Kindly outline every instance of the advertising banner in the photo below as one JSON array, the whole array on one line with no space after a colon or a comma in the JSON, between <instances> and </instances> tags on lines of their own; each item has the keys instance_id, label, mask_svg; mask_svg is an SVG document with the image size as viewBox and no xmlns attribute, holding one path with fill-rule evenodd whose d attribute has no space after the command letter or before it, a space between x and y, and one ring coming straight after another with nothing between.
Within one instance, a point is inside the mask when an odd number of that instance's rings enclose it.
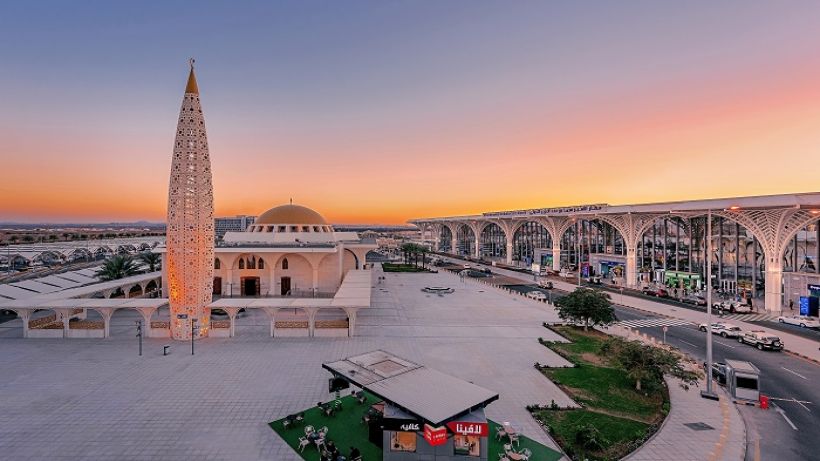
<instances>
[{"instance_id":1,"label":"advertising banner","mask_svg":"<svg viewBox=\"0 0 820 461\"><path fill-rule=\"evenodd\" d=\"M445 444L447 440L447 428L443 426L439 427L433 427L428 424L424 424L424 437L427 442L432 446L437 446Z\"/></svg>"},{"instance_id":2,"label":"advertising banner","mask_svg":"<svg viewBox=\"0 0 820 461\"><path fill-rule=\"evenodd\" d=\"M460 435L467 435L483 437L487 437L489 434L489 428L487 423L479 422L460 422L456 421L447 423L447 427L454 433Z\"/></svg>"}]
</instances>

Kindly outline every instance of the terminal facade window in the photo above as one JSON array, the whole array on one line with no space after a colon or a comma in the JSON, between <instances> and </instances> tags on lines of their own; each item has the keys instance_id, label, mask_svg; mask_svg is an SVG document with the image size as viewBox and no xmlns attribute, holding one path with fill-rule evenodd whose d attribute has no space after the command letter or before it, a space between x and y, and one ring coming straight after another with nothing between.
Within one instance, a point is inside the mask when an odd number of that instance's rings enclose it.
<instances>
[{"instance_id":1,"label":"terminal facade window","mask_svg":"<svg viewBox=\"0 0 820 461\"><path fill-rule=\"evenodd\" d=\"M481 442L481 437L476 436L461 435L457 434L453 436L454 450L454 454L458 455L475 457L479 457L481 452L480 444Z\"/></svg>"},{"instance_id":2,"label":"terminal facade window","mask_svg":"<svg viewBox=\"0 0 820 461\"><path fill-rule=\"evenodd\" d=\"M414 432L395 431L391 432L390 449L391 451L400 452L415 452L417 444L417 434Z\"/></svg>"}]
</instances>

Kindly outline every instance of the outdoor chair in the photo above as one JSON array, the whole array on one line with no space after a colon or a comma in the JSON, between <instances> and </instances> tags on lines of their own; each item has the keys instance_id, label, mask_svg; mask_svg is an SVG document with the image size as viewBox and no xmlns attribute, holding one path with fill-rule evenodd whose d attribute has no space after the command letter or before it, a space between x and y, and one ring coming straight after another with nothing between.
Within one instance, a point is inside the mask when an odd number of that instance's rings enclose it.
<instances>
[{"instance_id":1,"label":"outdoor chair","mask_svg":"<svg viewBox=\"0 0 820 461\"><path fill-rule=\"evenodd\" d=\"M304 431L306 436L311 434L314 432L315 432L314 426L310 425L306 425L308 426L305 426Z\"/></svg>"},{"instance_id":2,"label":"outdoor chair","mask_svg":"<svg viewBox=\"0 0 820 461\"><path fill-rule=\"evenodd\" d=\"M507 434L503 427L500 427L500 426L496 428L496 439L500 441L502 438L507 436Z\"/></svg>"},{"instance_id":3,"label":"outdoor chair","mask_svg":"<svg viewBox=\"0 0 820 461\"><path fill-rule=\"evenodd\" d=\"M520 453L525 459L529 459L532 455L532 451L530 449L526 448L525 448L521 450Z\"/></svg>"},{"instance_id":4,"label":"outdoor chair","mask_svg":"<svg viewBox=\"0 0 820 461\"><path fill-rule=\"evenodd\" d=\"M309 445L310 445L311 442L305 437L299 437L299 449L300 453L303 452L304 448Z\"/></svg>"},{"instance_id":5,"label":"outdoor chair","mask_svg":"<svg viewBox=\"0 0 820 461\"><path fill-rule=\"evenodd\" d=\"M327 426L324 426L318 430L318 432L322 438L326 437L327 434L329 430Z\"/></svg>"},{"instance_id":6,"label":"outdoor chair","mask_svg":"<svg viewBox=\"0 0 820 461\"><path fill-rule=\"evenodd\" d=\"M282 423L284 429L288 429L292 424L292 420L289 418L285 418Z\"/></svg>"},{"instance_id":7,"label":"outdoor chair","mask_svg":"<svg viewBox=\"0 0 820 461\"><path fill-rule=\"evenodd\" d=\"M498 457L499 461L510 461L506 454L502 453L498 453Z\"/></svg>"},{"instance_id":8,"label":"outdoor chair","mask_svg":"<svg viewBox=\"0 0 820 461\"><path fill-rule=\"evenodd\" d=\"M334 416L335 411L333 407L329 406L327 406L323 408L323 413L324 415L329 417Z\"/></svg>"},{"instance_id":9,"label":"outdoor chair","mask_svg":"<svg viewBox=\"0 0 820 461\"><path fill-rule=\"evenodd\" d=\"M359 391L355 393L355 398L359 404L364 404L366 401L366 397L363 391Z\"/></svg>"},{"instance_id":10,"label":"outdoor chair","mask_svg":"<svg viewBox=\"0 0 820 461\"><path fill-rule=\"evenodd\" d=\"M304 413L300 413L295 416L295 422L298 423L304 423Z\"/></svg>"},{"instance_id":11,"label":"outdoor chair","mask_svg":"<svg viewBox=\"0 0 820 461\"><path fill-rule=\"evenodd\" d=\"M519 446L519 436L516 432L516 434L509 434L509 438L511 443L515 443L516 446Z\"/></svg>"},{"instance_id":12,"label":"outdoor chair","mask_svg":"<svg viewBox=\"0 0 820 461\"><path fill-rule=\"evenodd\" d=\"M361 419L361 424L365 424L365 425L369 424L370 419L370 415L368 414L364 414Z\"/></svg>"},{"instance_id":13,"label":"outdoor chair","mask_svg":"<svg viewBox=\"0 0 820 461\"><path fill-rule=\"evenodd\" d=\"M314 442L317 448L317 451L321 452L321 451L325 449L325 438L323 437L318 437Z\"/></svg>"}]
</instances>

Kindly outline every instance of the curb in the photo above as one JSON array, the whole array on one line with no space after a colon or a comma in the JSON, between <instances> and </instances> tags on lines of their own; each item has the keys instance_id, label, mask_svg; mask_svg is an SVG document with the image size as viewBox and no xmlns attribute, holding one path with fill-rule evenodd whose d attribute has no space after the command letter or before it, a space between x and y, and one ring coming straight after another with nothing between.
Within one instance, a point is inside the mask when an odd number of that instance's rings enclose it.
<instances>
[{"instance_id":1,"label":"curb","mask_svg":"<svg viewBox=\"0 0 820 461\"><path fill-rule=\"evenodd\" d=\"M797 357L808 361L816 364L820 364L820 360L815 359L811 357L786 349L782 350L784 352L795 357Z\"/></svg>"}]
</instances>

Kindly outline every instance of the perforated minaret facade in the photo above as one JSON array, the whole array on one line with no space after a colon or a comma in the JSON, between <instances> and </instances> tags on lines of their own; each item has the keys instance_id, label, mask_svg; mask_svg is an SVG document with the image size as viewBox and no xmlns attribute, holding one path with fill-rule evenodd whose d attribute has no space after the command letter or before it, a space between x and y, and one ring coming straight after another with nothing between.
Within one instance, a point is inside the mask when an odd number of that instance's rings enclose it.
<instances>
[{"instance_id":1,"label":"perforated minaret facade","mask_svg":"<svg viewBox=\"0 0 820 461\"><path fill-rule=\"evenodd\" d=\"M212 177L205 124L192 59L191 68L179 116L174 145L169 187L167 225L167 276L171 323L170 327L172 339L190 340L192 333L197 337L207 336L209 329L209 315L205 307L212 299L214 256L214 233Z\"/></svg>"}]
</instances>

